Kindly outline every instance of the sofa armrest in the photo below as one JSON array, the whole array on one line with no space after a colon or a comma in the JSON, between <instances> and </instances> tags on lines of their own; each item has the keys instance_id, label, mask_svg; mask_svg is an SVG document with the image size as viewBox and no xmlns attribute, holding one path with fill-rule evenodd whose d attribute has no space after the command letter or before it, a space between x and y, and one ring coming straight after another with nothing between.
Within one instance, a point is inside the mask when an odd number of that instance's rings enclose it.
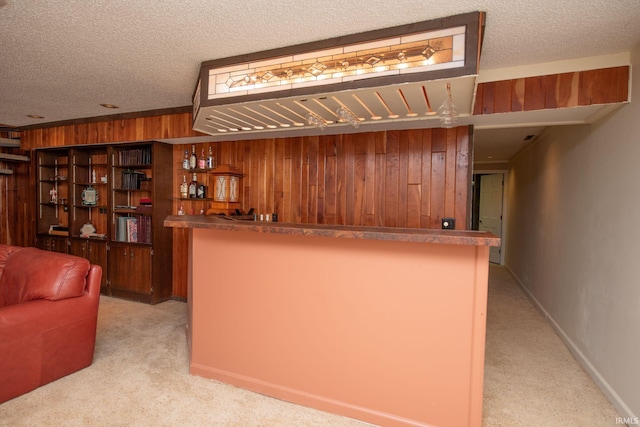
<instances>
[{"instance_id":1,"label":"sofa armrest","mask_svg":"<svg viewBox=\"0 0 640 427\"><path fill-rule=\"evenodd\" d=\"M54 301L46 300L35 300L10 306L0 307L0 373L0 403L36 388L49 382L88 366L92 363L95 346L101 272L100 266L92 266L87 277L85 293L81 296Z\"/></svg>"}]
</instances>

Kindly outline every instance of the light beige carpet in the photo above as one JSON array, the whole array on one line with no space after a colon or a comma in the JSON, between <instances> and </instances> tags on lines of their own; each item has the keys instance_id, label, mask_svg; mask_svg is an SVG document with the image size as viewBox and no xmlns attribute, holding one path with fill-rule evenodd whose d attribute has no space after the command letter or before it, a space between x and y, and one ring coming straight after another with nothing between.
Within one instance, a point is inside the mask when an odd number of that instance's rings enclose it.
<instances>
[{"instance_id":1,"label":"light beige carpet","mask_svg":"<svg viewBox=\"0 0 640 427\"><path fill-rule=\"evenodd\" d=\"M553 427L560 426L593 427L616 426L617 413L604 395L579 364L550 325L517 285L508 271L504 267L491 266L490 270L485 357L485 372L483 410L484 426L525 427Z\"/></svg>"},{"instance_id":2,"label":"light beige carpet","mask_svg":"<svg viewBox=\"0 0 640 427\"><path fill-rule=\"evenodd\" d=\"M278 400L209 380L189 375L185 333L187 318L186 303L171 301L152 306L101 296L95 359L92 366L0 405L0 426L288 426L362 426L366 424ZM615 426L616 413L542 317L534 308L504 269L492 266L490 274L484 413L484 426Z\"/></svg>"},{"instance_id":3,"label":"light beige carpet","mask_svg":"<svg viewBox=\"0 0 640 427\"><path fill-rule=\"evenodd\" d=\"M292 404L199 377L189 375L185 330L187 319L186 303L170 301L153 306L101 296L96 350L92 366L0 405L0 426L245 426L361 426L365 424L334 415Z\"/></svg>"}]
</instances>

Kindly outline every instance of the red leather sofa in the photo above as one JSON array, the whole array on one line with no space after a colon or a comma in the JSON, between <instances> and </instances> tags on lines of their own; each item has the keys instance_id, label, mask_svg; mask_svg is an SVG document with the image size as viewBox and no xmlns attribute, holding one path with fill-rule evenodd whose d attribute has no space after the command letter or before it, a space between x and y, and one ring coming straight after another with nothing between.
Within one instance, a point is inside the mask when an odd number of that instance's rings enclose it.
<instances>
[{"instance_id":1,"label":"red leather sofa","mask_svg":"<svg viewBox=\"0 0 640 427\"><path fill-rule=\"evenodd\" d=\"M100 286L102 271L100 266L92 265L84 258L32 248L0 245L0 403L4 402L67 375L91 365L94 354Z\"/></svg>"}]
</instances>

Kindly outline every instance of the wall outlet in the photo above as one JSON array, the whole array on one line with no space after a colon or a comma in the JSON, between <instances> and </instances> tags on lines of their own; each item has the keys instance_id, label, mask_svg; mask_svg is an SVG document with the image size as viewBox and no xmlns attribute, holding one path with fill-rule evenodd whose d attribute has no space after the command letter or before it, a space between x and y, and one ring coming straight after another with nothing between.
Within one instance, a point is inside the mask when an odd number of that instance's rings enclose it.
<instances>
[{"instance_id":1,"label":"wall outlet","mask_svg":"<svg viewBox=\"0 0 640 427\"><path fill-rule=\"evenodd\" d=\"M446 229L453 230L455 229L455 218L442 218L442 229Z\"/></svg>"}]
</instances>

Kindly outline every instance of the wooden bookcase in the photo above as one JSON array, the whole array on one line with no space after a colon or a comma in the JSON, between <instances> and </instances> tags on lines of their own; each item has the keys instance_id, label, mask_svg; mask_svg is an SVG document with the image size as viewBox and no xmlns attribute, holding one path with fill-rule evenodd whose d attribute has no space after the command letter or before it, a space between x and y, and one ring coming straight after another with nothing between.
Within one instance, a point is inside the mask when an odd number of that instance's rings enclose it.
<instances>
[{"instance_id":1,"label":"wooden bookcase","mask_svg":"<svg viewBox=\"0 0 640 427\"><path fill-rule=\"evenodd\" d=\"M152 141L143 143L94 145L70 148L42 149L37 151L38 177L38 189L37 246L43 249L64 252L84 257L103 267L103 273L101 290L103 294L154 304L171 298L172 280L172 231L163 226L164 219L172 212L172 146Z\"/></svg>"},{"instance_id":2,"label":"wooden bookcase","mask_svg":"<svg viewBox=\"0 0 640 427\"><path fill-rule=\"evenodd\" d=\"M109 256L109 286L111 295L154 304L171 298L172 282L172 231L164 227L163 222L166 217L171 214L172 202L172 175L173 151L170 145L157 142L114 145L110 150L110 205Z\"/></svg>"}]
</instances>

